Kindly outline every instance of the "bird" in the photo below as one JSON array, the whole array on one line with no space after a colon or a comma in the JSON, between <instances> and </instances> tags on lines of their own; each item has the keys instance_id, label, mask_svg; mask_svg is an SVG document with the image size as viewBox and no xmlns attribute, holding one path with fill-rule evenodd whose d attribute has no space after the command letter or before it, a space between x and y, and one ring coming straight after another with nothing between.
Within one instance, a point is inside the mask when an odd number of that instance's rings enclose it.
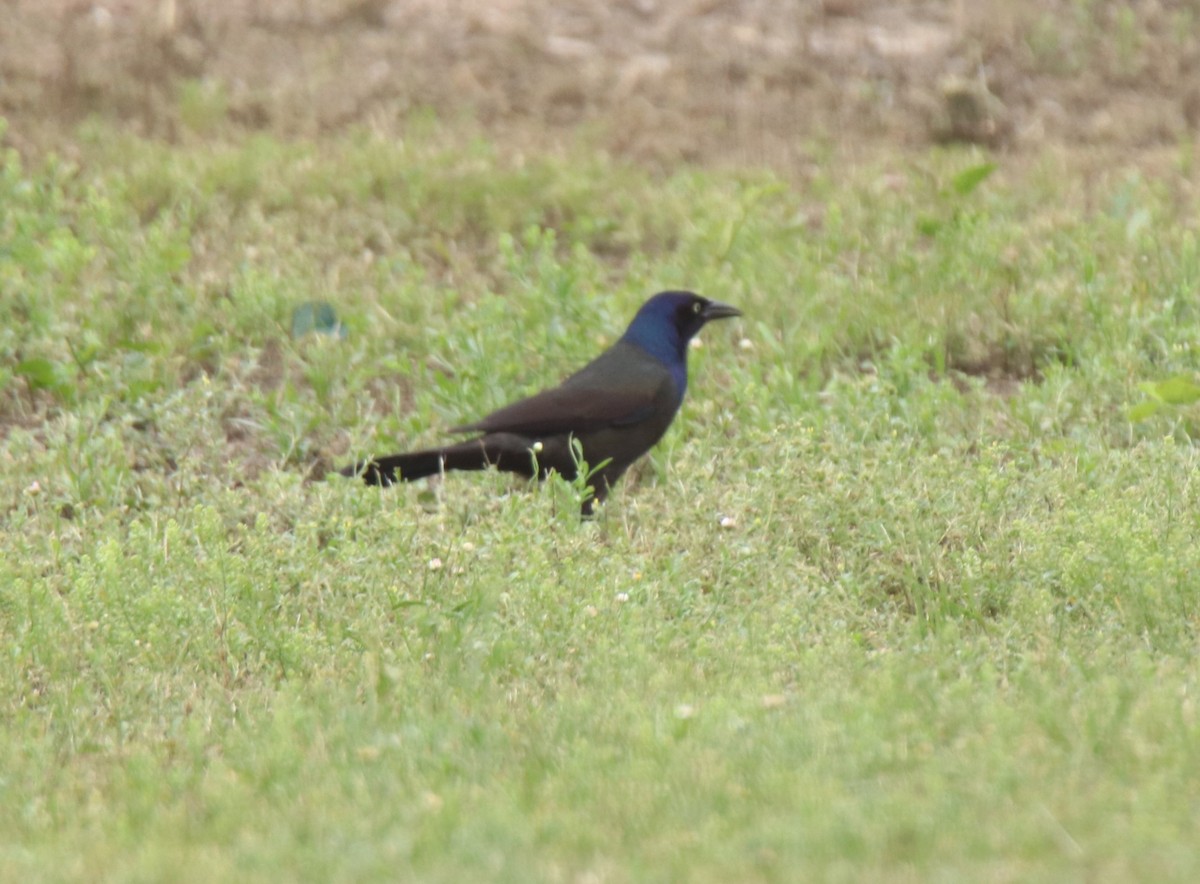
<instances>
[{"instance_id":1,"label":"bird","mask_svg":"<svg viewBox=\"0 0 1200 884\"><path fill-rule=\"evenodd\" d=\"M341 470L342 476L359 477L370 486L387 486L456 470L480 470L492 468L542 480L553 471L570 481L577 477L581 458L593 471L587 477L593 493L582 502L582 516L592 516L594 503L602 503L624 472L660 440L681 406L688 384L687 357L690 341L708 322L743 315L736 307L686 291L662 291L645 301L618 342L556 386L501 408L476 421L452 428L451 433L474 433L474 438L454 444L361 460Z\"/></svg>"}]
</instances>

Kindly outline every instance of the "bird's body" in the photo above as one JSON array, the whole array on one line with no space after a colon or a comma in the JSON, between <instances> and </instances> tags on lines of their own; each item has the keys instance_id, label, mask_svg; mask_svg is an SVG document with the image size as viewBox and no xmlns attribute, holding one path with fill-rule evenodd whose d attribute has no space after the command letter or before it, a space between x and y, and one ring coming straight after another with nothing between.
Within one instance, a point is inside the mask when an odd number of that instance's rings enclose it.
<instances>
[{"instance_id":1,"label":"bird's body","mask_svg":"<svg viewBox=\"0 0 1200 884\"><path fill-rule=\"evenodd\" d=\"M741 314L735 308L686 292L662 292L645 303L619 341L558 386L506 406L473 423L452 430L481 434L474 439L448 446L370 459L342 470L344 475L361 475L368 484L385 485L418 479L445 471L495 468L529 477L544 478L551 470L573 480L579 467L571 442L576 439L588 466L597 471L590 478L597 499L602 500L625 471L663 436L681 405L687 387L687 343L707 321ZM583 509L590 513L590 500Z\"/></svg>"}]
</instances>

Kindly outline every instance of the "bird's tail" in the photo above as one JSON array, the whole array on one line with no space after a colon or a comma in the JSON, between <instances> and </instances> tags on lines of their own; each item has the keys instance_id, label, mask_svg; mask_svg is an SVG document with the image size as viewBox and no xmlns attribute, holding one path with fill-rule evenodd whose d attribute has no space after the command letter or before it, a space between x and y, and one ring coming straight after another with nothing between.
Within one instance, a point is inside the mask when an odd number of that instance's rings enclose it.
<instances>
[{"instance_id":1,"label":"bird's tail","mask_svg":"<svg viewBox=\"0 0 1200 884\"><path fill-rule=\"evenodd\" d=\"M481 438L453 445L386 456L374 457L356 463L341 470L341 474L350 477L360 476L366 484L388 486L400 481L413 481L446 471L461 470L482 470L498 463L501 452L489 450Z\"/></svg>"}]
</instances>

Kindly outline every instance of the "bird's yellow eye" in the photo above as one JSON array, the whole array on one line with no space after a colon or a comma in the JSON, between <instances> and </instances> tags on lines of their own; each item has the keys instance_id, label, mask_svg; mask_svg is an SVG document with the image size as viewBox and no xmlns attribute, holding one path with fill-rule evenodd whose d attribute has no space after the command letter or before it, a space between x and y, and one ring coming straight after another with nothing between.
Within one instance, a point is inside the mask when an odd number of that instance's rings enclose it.
<instances>
[{"instance_id":1,"label":"bird's yellow eye","mask_svg":"<svg viewBox=\"0 0 1200 884\"><path fill-rule=\"evenodd\" d=\"M693 304L693 313L698 314L702 312L703 306L702 302L696 300Z\"/></svg>"}]
</instances>

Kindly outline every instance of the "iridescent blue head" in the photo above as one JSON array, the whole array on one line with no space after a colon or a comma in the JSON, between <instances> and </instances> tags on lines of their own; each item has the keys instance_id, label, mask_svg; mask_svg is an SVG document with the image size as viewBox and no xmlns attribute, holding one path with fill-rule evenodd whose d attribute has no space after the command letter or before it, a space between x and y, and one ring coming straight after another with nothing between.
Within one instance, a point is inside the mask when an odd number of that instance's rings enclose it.
<instances>
[{"instance_id":1,"label":"iridescent blue head","mask_svg":"<svg viewBox=\"0 0 1200 884\"><path fill-rule=\"evenodd\" d=\"M686 368L687 347L690 340L709 321L741 315L741 311L729 305L708 299L687 291L665 291L652 296L638 311L621 340L635 345L669 366Z\"/></svg>"}]
</instances>

